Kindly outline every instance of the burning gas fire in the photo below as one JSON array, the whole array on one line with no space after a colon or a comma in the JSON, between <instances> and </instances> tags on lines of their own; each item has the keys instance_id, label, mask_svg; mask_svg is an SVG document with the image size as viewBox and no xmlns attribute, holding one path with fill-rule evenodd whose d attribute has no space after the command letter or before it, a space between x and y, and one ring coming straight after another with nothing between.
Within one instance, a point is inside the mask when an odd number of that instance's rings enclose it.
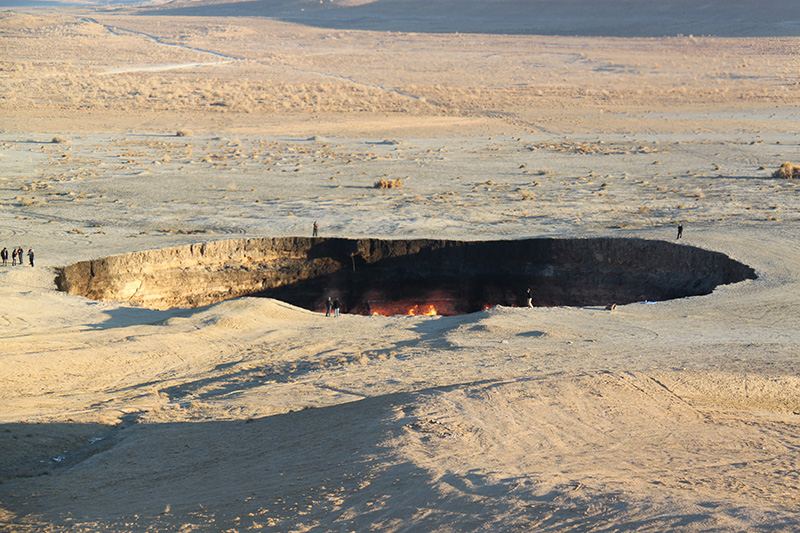
<instances>
[{"instance_id":1,"label":"burning gas fire","mask_svg":"<svg viewBox=\"0 0 800 533\"><path fill-rule=\"evenodd\" d=\"M463 314L469 312L464 299L447 291L429 291L423 294L415 294L407 298L397 300L388 298L379 291L375 290L367 295L351 308L349 312L362 315L395 316L399 315L412 316L449 316Z\"/></svg>"},{"instance_id":2,"label":"burning gas fire","mask_svg":"<svg viewBox=\"0 0 800 533\"><path fill-rule=\"evenodd\" d=\"M393 302L381 301L383 302L369 301L369 312L364 314L387 316L399 315L414 316L427 316L452 315L459 314L459 310L454 307L452 303L439 301L435 303L401 302Z\"/></svg>"},{"instance_id":3,"label":"burning gas fire","mask_svg":"<svg viewBox=\"0 0 800 533\"><path fill-rule=\"evenodd\" d=\"M438 315L437 311L434 305L430 304L425 305L415 305L407 309L401 309L394 306L391 308L387 308L375 309L373 306L371 314L374 316L404 315L413 316L434 316Z\"/></svg>"},{"instance_id":4,"label":"burning gas fire","mask_svg":"<svg viewBox=\"0 0 800 533\"><path fill-rule=\"evenodd\" d=\"M409 309L406 314L412 316L418 315L427 316L433 316L438 314L435 307L432 303L427 305L416 305Z\"/></svg>"}]
</instances>

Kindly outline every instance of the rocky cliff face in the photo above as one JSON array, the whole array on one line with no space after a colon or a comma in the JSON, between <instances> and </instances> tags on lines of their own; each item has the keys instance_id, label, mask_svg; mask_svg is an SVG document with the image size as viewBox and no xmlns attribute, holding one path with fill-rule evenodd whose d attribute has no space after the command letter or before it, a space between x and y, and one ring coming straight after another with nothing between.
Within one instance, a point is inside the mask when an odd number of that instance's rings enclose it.
<instances>
[{"instance_id":1,"label":"rocky cliff face","mask_svg":"<svg viewBox=\"0 0 800 533\"><path fill-rule=\"evenodd\" d=\"M308 309L322 310L327 296L341 299L345 312L392 314L434 305L438 314L470 313L493 305L524 305L525 291L530 287L534 294L534 305L594 305L677 298L710 293L716 286L756 278L753 269L716 252L666 242L637 239L538 239L472 242L420 239L416 240L338 239L292 237L220 241L114 256L71 264L60 269L56 282L60 290L98 300L121 301L156 309L201 306L244 295L273 297Z\"/></svg>"}]
</instances>

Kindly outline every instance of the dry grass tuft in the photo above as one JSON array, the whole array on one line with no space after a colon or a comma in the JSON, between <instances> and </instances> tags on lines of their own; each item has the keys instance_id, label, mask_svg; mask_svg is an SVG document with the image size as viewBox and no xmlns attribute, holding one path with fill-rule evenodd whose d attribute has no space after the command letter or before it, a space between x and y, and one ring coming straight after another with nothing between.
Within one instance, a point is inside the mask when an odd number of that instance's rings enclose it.
<instances>
[{"instance_id":1,"label":"dry grass tuft","mask_svg":"<svg viewBox=\"0 0 800 533\"><path fill-rule=\"evenodd\" d=\"M795 165L789 162L784 162L778 170L773 173L773 177L787 179L800 178L800 166Z\"/></svg>"},{"instance_id":2,"label":"dry grass tuft","mask_svg":"<svg viewBox=\"0 0 800 533\"><path fill-rule=\"evenodd\" d=\"M380 189L388 189L403 188L402 177L395 180L382 178L382 179L375 183L373 187Z\"/></svg>"},{"instance_id":3,"label":"dry grass tuft","mask_svg":"<svg viewBox=\"0 0 800 533\"><path fill-rule=\"evenodd\" d=\"M54 136L51 142L55 144L64 144L70 142L70 138L63 136Z\"/></svg>"},{"instance_id":4,"label":"dry grass tuft","mask_svg":"<svg viewBox=\"0 0 800 533\"><path fill-rule=\"evenodd\" d=\"M20 199L20 205L27 207L35 207L46 206L47 204L46 200L34 197L26 197Z\"/></svg>"}]
</instances>

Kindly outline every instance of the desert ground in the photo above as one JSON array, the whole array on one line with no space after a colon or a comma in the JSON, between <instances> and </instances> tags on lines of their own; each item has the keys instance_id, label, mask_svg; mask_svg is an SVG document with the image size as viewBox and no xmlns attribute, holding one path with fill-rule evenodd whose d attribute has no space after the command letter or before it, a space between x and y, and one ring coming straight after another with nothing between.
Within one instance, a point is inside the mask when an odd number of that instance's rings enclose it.
<instances>
[{"instance_id":1,"label":"desert ground","mask_svg":"<svg viewBox=\"0 0 800 533\"><path fill-rule=\"evenodd\" d=\"M750 3L750 16L697 19L684 27L658 12L634 25L593 26L594 11L575 1L572 18L539 26L497 11L484 28L468 10L485 2L441 3L441 13L397 18L386 2L189 3L135 8L59 6L4 8L0 18L0 247L35 249L36 266L0 266L0 530L17 532L264 531L800 531L800 242L800 181L772 176L784 161L800 163L800 38L791 17L774 22L780 2ZM56 291L56 268L79 260L235 237L309 236L316 220L324 237L488 239L618 237L675 240L677 224L685 226L683 243L725 254L754 268L759 278L720 287L705 296L604 307L500 307L461 316L342 316L334 319L275 300L245 297L195 309L153 310L120 302L96 301ZM401 188L375 189L380 179L403 180ZM263 11L273 5L292 6L291 17Z\"/></svg>"}]
</instances>

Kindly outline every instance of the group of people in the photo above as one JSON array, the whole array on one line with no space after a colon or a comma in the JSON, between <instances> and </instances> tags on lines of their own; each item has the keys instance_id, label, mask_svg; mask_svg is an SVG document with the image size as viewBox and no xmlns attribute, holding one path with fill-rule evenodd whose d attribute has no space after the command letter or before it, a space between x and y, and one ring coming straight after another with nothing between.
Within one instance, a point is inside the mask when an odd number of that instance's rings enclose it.
<instances>
[{"instance_id":1,"label":"group of people","mask_svg":"<svg viewBox=\"0 0 800 533\"><path fill-rule=\"evenodd\" d=\"M12 262L12 266L23 265L24 263L24 251L22 247L16 247L11 252ZM0 258L3 266L8 266L9 250L4 247L0 252ZM29 248L27 254L29 263L32 268L34 265L34 252L32 248Z\"/></svg>"},{"instance_id":2,"label":"group of people","mask_svg":"<svg viewBox=\"0 0 800 533\"><path fill-rule=\"evenodd\" d=\"M340 312L341 304L338 298L332 300L331 297L328 297L326 303L326 317L330 317L332 312L334 317L340 317Z\"/></svg>"}]
</instances>

